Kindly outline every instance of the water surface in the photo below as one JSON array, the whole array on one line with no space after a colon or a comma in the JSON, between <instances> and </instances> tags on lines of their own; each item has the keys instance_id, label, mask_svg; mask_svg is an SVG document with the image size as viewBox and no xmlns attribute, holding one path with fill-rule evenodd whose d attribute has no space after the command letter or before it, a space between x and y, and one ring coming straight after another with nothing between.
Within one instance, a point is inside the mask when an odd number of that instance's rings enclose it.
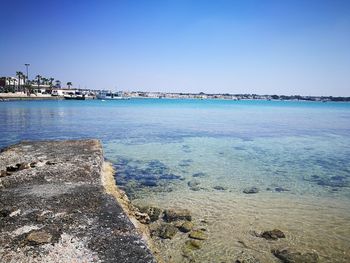
<instances>
[{"instance_id":1,"label":"water surface","mask_svg":"<svg viewBox=\"0 0 350 263\"><path fill-rule=\"evenodd\" d=\"M192 257L199 262L231 262L239 252L245 251L256 256L264 262L278 262L270 253L271 247L290 246L301 251L316 250L322 262L350 262L350 256L350 103L255 101L134 99L126 101L27 101L0 103L0 148L24 140L99 138L104 144L105 156L115 164L117 170L116 181L136 204L152 204L162 208L177 207L187 208L192 211L195 224L206 228L210 237ZM177 262L185 262L180 251L187 236L179 234L172 240L157 242L165 258ZM252 231L268 230L277 227L286 233L287 239L270 242L252 235ZM243 189L253 186L259 188L260 192L252 195L243 194ZM188 187L188 182L196 180L197 188Z\"/></svg>"}]
</instances>

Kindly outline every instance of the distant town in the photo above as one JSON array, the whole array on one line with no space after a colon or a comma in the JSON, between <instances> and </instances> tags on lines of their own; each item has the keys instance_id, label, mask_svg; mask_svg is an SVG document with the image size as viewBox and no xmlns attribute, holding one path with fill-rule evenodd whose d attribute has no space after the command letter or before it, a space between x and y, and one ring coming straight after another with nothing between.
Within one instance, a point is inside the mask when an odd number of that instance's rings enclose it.
<instances>
[{"instance_id":1,"label":"distant town","mask_svg":"<svg viewBox=\"0 0 350 263\"><path fill-rule=\"evenodd\" d=\"M128 99L132 98L185 99L213 99L236 100L288 100L311 101L320 101L325 102L329 101L346 102L350 102L350 97L318 96L284 95L269 95L247 94L231 94L227 93L223 94L220 93L210 94L202 92L198 93L184 93L162 92L128 91L113 91L106 89L97 90L87 89L75 88L72 82L68 82L64 84L59 80L49 77L38 75L32 80L28 79L28 74L18 71L15 77L0 77L0 101L18 99L97 99Z\"/></svg>"}]
</instances>

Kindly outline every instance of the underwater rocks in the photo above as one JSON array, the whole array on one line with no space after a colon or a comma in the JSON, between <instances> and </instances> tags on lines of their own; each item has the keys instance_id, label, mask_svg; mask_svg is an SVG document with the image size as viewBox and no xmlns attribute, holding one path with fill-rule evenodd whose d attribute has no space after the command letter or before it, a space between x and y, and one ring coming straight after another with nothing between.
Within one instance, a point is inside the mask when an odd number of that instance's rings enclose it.
<instances>
[{"instance_id":1,"label":"underwater rocks","mask_svg":"<svg viewBox=\"0 0 350 263\"><path fill-rule=\"evenodd\" d=\"M200 181L199 181L195 179L193 180L192 180L187 183L190 188L199 186L200 185Z\"/></svg>"},{"instance_id":2,"label":"underwater rocks","mask_svg":"<svg viewBox=\"0 0 350 263\"><path fill-rule=\"evenodd\" d=\"M159 177L159 179L164 180L183 180L183 178L181 176L170 173L171 174L164 174Z\"/></svg>"},{"instance_id":3,"label":"underwater rocks","mask_svg":"<svg viewBox=\"0 0 350 263\"><path fill-rule=\"evenodd\" d=\"M192 219L192 217L190 211L187 209L167 209L169 210L165 210L164 215L164 219L168 222L176 221L181 220L186 220L191 221Z\"/></svg>"},{"instance_id":4,"label":"underwater rocks","mask_svg":"<svg viewBox=\"0 0 350 263\"><path fill-rule=\"evenodd\" d=\"M189 237L193 239L204 240L208 239L208 235L202 230L201 229L199 230L192 230L194 231L190 232Z\"/></svg>"},{"instance_id":5,"label":"underwater rocks","mask_svg":"<svg viewBox=\"0 0 350 263\"><path fill-rule=\"evenodd\" d=\"M186 248L191 249L189 250L200 249L202 246L202 242L198 240L192 239L191 240L187 240L185 243Z\"/></svg>"},{"instance_id":6,"label":"underwater rocks","mask_svg":"<svg viewBox=\"0 0 350 263\"><path fill-rule=\"evenodd\" d=\"M228 189L227 187L221 186L213 186L213 189L220 191L224 191Z\"/></svg>"},{"instance_id":7,"label":"underwater rocks","mask_svg":"<svg viewBox=\"0 0 350 263\"><path fill-rule=\"evenodd\" d=\"M243 191L243 193L248 194L255 194L259 192L259 189L256 187L248 187L250 188L245 188Z\"/></svg>"},{"instance_id":8,"label":"underwater rocks","mask_svg":"<svg viewBox=\"0 0 350 263\"><path fill-rule=\"evenodd\" d=\"M204 189L206 188L201 187L200 184L201 184L199 180L195 179L188 181L187 185L188 185L190 190L195 191L199 191Z\"/></svg>"},{"instance_id":9,"label":"underwater rocks","mask_svg":"<svg viewBox=\"0 0 350 263\"><path fill-rule=\"evenodd\" d=\"M180 231L185 233L190 232L193 228L194 227L193 223L189 221L187 221L183 222L183 223L178 226L180 227L178 227Z\"/></svg>"},{"instance_id":10,"label":"underwater rocks","mask_svg":"<svg viewBox=\"0 0 350 263\"><path fill-rule=\"evenodd\" d=\"M283 248L285 249L278 249L270 251L274 254L274 255L284 263L315 263L319 262L319 257L317 253L313 252L308 252L303 254L299 252L295 251L292 250L288 248Z\"/></svg>"},{"instance_id":11,"label":"underwater rocks","mask_svg":"<svg viewBox=\"0 0 350 263\"><path fill-rule=\"evenodd\" d=\"M329 177L322 176L316 175L312 175L311 178L304 178L304 180L312 182L317 184L317 185L336 188L346 187L350 185L350 184L346 176L338 175L333 176Z\"/></svg>"},{"instance_id":12,"label":"underwater rocks","mask_svg":"<svg viewBox=\"0 0 350 263\"><path fill-rule=\"evenodd\" d=\"M178 230L174 225L170 224L162 223L157 228L152 231L152 236L154 236L155 235L164 239L171 239L175 236L178 231Z\"/></svg>"},{"instance_id":13,"label":"underwater rocks","mask_svg":"<svg viewBox=\"0 0 350 263\"><path fill-rule=\"evenodd\" d=\"M281 187L276 187L275 190L277 192L282 192L289 191L291 190Z\"/></svg>"},{"instance_id":14,"label":"underwater rocks","mask_svg":"<svg viewBox=\"0 0 350 263\"><path fill-rule=\"evenodd\" d=\"M277 229L272 229L274 230L266 231L265 231L260 234L260 238L261 237L268 240L276 240L280 238L285 238L285 235L281 230Z\"/></svg>"},{"instance_id":15,"label":"underwater rocks","mask_svg":"<svg viewBox=\"0 0 350 263\"><path fill-rule=\"evenodd\" d=\"M205 177L208 175L202 172L199 172L194 174L193 173L192 177Z\"/></svg>"},{"instance_id":16,"label":"underwater rocks","mask_svg":"<svg viewBox=\"0 0 350 263\"><path fill-rule=\"evenodd\" d=\"M144 186L150 187L154 187L158 186L158 182L154 179L150 179L152 180L144 180L140 181L140 184Z\"/></svg>"},{"instance_id":17,"label":"underwater rocks","mask_svg":"<svg viewBox=\"0 0 350 263\"><path fill-rule=\"evenodd\" d=\"M163 211L159 208L152 206L145 206L143 207L138 207L141 213L145 213L149 216L150 222L153 222L158 220L160 215L162 212Z\"/></svg>"},{"instance_id":18,"label":"underwater rocks","mask_svg":"<svg viewBox=\"0 0 350 263\"><path fill-rule=\"evenodd\" d=\"M152 191L163 192L168 192L172 190L171 187L174 181L185 180L182 176L172 173L167 165L158 160L153 160L145 162L137 160L127 159L119 157L117 162L115 166L117 172L116 175L116 179L117 183L128 195L132 199L138 198L141 193L143 189L147 191L148 188L152 188Z\"/></svg>"}]
</instances>

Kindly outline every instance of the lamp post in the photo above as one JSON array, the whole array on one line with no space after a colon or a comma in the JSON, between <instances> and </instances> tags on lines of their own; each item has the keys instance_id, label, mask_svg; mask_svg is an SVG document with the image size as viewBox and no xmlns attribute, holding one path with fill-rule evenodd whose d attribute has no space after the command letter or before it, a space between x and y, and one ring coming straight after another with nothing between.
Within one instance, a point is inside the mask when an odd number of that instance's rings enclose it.
<instances>
[{"instance_id":1,"label":"lamp post","mask_svg":"<svg viewBox=\"0 0 350 263\"><path fill-rule=\"evenodd\" d=\"M27 74L26 79L26 84L28 84L24 87L26 87L25 90L27 93L28 95L30 93L29 88L29 84L28 86L29 82L29 80L28 67L31 65L28 63L25 64L26 68L26 76Z\"/></svg>"},{"instance_id":2,"label":"lamp post","mask_svg":"<svg viewBox=\"0 0 350 263\"><path fill-rule=\"evenodd\" d=\"M28 67L31 65L27 63L25 64L26 68L26 73L27 77L26 75L27 79L27 83L29 79L28 78Z\"/></svg>"}]
</instances>

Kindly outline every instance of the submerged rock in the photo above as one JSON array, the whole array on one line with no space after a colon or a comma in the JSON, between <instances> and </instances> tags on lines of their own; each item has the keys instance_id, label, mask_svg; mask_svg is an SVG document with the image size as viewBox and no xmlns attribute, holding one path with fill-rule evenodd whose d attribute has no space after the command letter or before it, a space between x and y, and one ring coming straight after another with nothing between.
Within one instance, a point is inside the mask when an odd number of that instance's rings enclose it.
<instances>
[{"instance_id":1,"label":"submerged rock","mask_svg":"<svg viewBox=\"0 0 350 263\"><path fill-rule=\"evenodd\" d=\"M208 235L202 230L193 230L189 235L190 238L201 240L205 240L208 239Z\"/></svg>"},{"instance_id":2,"label":"submerged rock","mask_svg":"<svg viewBox=\"0 0 350 263\"><path fill-rule=\"evenodd\" d=\"M256 187L248 187L250 188L245 188L243 191L243 193L248 194L255 194L259 192L259 189Z\"/></svg>"},{"instance_id":3,"label":"submerged rock","mask_svg":"<svg viewBox=\"0 0 350 263\"><path fill-rule=\"evenodd\" d=\"M252 255L246 253L242 251L243 252L239 255L238 256L235 262L236 263L260 263L260 260L255 257Z\"/></svg>"},{"instance_id":4,"label":"submerged rock","mask_svg":"<svg viewBox=\"0 0 350 263\"><path fill-rule=\"evenodd\" d=\"M213 189L221 191L224 191L228 189L227 187L221 186L214 186Z\"/></svg>"},{"instance_id":5,"label":"submerged rock","mask_svg":"<svg viewBox=\"0 0 350 263\"><path fill-rule=\"evenodd\" d=\"M164 239L171 239L175 236L178 231L178 230L175 226L171 224L167 224L163 223L164 224L160 224L158 228L153 232L153 236L155 234L160 237Z\"/></svg>"},{"instance_id":6,"label":"submerged rock","mask_svg":"<svg viewBox=\"0 0 350 263\"><path fill-rule=\"evenodd\" d=\"M186 233L191 231L193 227L194 226L192 222L188 221L186 221L180 225L179 228L180 231Z\"/></svg>"},{"instance_id":7,"label":"submerged rock","mask_svg":"<svg viewBox=\"0 0 350 263\"><path fill-rule=\"evenodd\" d=\"M199 172L194 174L193 173L192 177L205 177L206 175L206 174L202 172Z\"/></svg>"},{"instance_id":8,"label":"submerged rock","mask_svg":"<svg viewBox=\"0 0 350 263\"><path fill-rule=\"evenodd\" d=\"M149 217L151 222L157 221L158 220L160 215L162 212L163 211L159 208L151 206L145 206L143 207L138 207L141 213L146 213Z\"/></svg>"},{"instance_id":9,"label":"submerged rock","mask_svg":"<svg viewBox=\"0 0 350 263\"><path fill-rule=\"evenodd\" d=\"M281 187L276 187L275 190L277 192L282 192L289 191L291 190Z\"/></svg>"},{"instance_id":10,"label":"submerged rock","mask_svg":"<svg viewBox=\"0 0 350 263\"><path fill-rule=\"evenodd\" d=\"M269 231L263 231L265 232L261 233L260 237L264 238L268 240L276 240L280 238L285 238L285 234L280 230L278 229L274 229Z\"/></svg>"},{"instance_id":11,"label":"submerged rock","mask_svg":"<svg viewBox=\"0 0 350 263\"><path fill-rule=\"evenodd\" d=\"M159 177L159 179L170 180L181 180L182 178L181 176L173 174L169 173L171 174L164 174Z\"/></svg>"},{"instance_id":12,"label":"submerged rock","mask_svg":"<svg viewBox=\"0 0 350 263\"><path fill-rule=\"evenodd\" d=\"M164 219L169 222L181 220L184 220L191 221L192 219L190 211L187 209L167 209L169 210L165 210L164 215Z\"/></svg>"},{"instance_id":13,"label":"submerged rock","mask_svg":"<svg viewBox=\"0 0 350 263\"><path fill-rule=\"evenodd\" d=\"M194 188L192 187L196 187L200 185L200 181L193 179L195 180L192 180L187 183L189 187Z\"/></svg>"},{"instance_id":14,"label":"submerged rock","mask_svg":"<svg viewBox=\"0 0 350 263\"><path fill-rule=\"evenodd\" d=\"M304 178L304 180L309 181L316 183L321 186L332 187L339 187L337 188L345 187L349 186L349 182L345 176L338 175L329 177L325 177L317 175L312 175L311 178Z\"/></svg>"},{"instance_id":15,"label":"submerged rock","mask_svg":"<svg viewBox=\"0 0 350 263\"><path fill-rule=\"evenodd\" d=\"M285 249L280 249L272 250L271 252L284 263L315 263L319 262L319 257L317 253L313 252L308 252L303 254L299 252L295 251L292 250L288 248L283 248Z\"/></svg>"},{"instance_id":16,"label":"submerged rock","mask_svg":"<svg viewBox=\"0 0 350 263\"><path fill-rule=\"evenodd\" d=\"M198 240L190 239L192 240L187 240L185 243L185 247L191 250L193 250L200 249L202 246L202 242Z\"/></svg>"},{"instance_id":17,"label":"submerged rock","mask_svg":"<svg viewBox=\"0 0 350 263\"><path fill-rule=\"evenodd\" d=\"M152 187L158 186L158 184L156 180L144 180L140 182L143 186Z\"/></svg>"}]
</instances>

